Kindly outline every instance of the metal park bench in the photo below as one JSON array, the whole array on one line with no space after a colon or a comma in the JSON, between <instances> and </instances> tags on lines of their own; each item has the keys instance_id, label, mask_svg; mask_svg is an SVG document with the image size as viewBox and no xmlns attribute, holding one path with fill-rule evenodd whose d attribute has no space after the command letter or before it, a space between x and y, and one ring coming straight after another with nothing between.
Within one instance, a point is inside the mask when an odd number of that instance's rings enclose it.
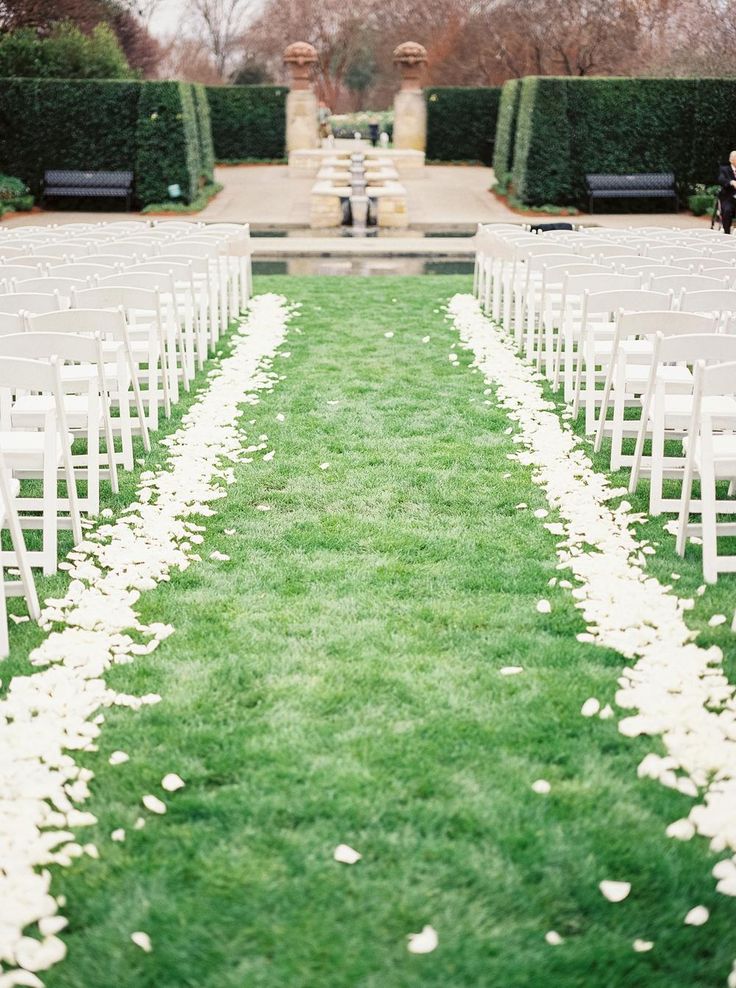
<instances>
[{"instance_id":1,"label":"metal park bench","mask_svg":"<svg viewBox=\"0 0 736 988\"><path fill-rule=\"evenodd\" d=\"M674 173L662 173L626 174L619 175L607 174L586 174L585 178L589 201L589 213L594 213L593 205L595 199L612 198L665 198L673 200L675 211L679 208Z\"/></svg>"},{"instance_id":2,"label":"metal park bench","mask_svg":"<svg viewBox=\"0 0 736 988\"><path fill-rule=\"evenodd\" d=\"M50 197L63 198L75 198L100 197L121 198L126 199L126 209L130 211L133 191L133 171L46 170L44 177L41 203Z\"/></svg>"}]
</instances>

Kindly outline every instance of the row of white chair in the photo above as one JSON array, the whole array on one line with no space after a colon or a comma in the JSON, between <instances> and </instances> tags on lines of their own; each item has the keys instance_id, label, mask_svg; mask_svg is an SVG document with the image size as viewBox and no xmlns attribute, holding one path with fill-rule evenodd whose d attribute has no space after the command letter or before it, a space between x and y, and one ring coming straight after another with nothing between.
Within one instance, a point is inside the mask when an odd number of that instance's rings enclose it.
<instances>
[{"instance_id":1,"label":"row of white chair","mask_svg":"<svg viewBox=\"0 0 736 988\"><path fill-rule=\"evenodd\" d=\"M82 516L99 514L102 481L108 481L113 493L119 490L118 470L134 468L133 438L140 435L145 451L150 451L150 433L159 427L161 410L166 417L232 319L242 310L251 292L249 229L237 224L172 224L71 225L53 228L18 228L0 231L0 482L2 526L10 530L13 550L0 552L1 609L5 610L5 594L22 593L34 620L40 613L31 571L35 566L52 575L58 567L58 530L70 529L75 543L82 539ZM7 620L0 613L0 655L8 652ZM27 529L40 529L40 542L29 549L22 534ZM4 580L2 567L17 566L21 579ZM75 259L81 240L95 250Z\"/></svg>"},{"instance_id":2,"label":"row of white chair","mask_svg":"<svg viewBox=\"0 0 736 988\"><path fill-rule=\"evenodd\" d=\"M517 227L486 227L479 230L474 287L487 312L513 336L520 350L544 372L554 390L560 388L574 418L584 409L586 432L595 436L595 449L600 452L604 438L610 438L610 469L631 468L630 489L634 491L643 473L649 476L649 513L675 511L678 515L678 552L683 553L688 537L702 537L704 577L710 583L722 572L736 572L736 555L719 553L718 538L736 533L736 525L719 516L736 513L736 319L736 251L721 248L723 237L710 231L617 231L606 234L607 250L598 231L535 235ZM681 453L665 455L665 442L678 440ZM665 490L665 482L673 478L680 485L677 497ZM717 498L715 486L721 481L728 481L727 495ZM624 451L627 438L636 441L633 454ZM700 483L701 497L693 497L694 480Z\"/></svg>"}]
</instances>

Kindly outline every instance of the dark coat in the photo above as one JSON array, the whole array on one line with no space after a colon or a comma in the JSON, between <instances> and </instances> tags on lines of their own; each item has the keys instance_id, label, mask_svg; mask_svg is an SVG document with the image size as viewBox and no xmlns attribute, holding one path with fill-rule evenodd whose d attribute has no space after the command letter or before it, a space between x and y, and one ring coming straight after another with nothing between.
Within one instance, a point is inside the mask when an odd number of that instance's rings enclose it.
<instances>
[{"instance_id":1,"label":"dark coat","mask_svg":"<svg viewBox=\"0 0 736 988\"><path fill-rule=\"evenodd\" d=\"M720 188L718 193L718 197L721 201L733 199L736 195L736 188L730 185L731 181L735 180L734 172L730 164L720 166L719 172L718 181Z\"/></svg>"}]
</instances>

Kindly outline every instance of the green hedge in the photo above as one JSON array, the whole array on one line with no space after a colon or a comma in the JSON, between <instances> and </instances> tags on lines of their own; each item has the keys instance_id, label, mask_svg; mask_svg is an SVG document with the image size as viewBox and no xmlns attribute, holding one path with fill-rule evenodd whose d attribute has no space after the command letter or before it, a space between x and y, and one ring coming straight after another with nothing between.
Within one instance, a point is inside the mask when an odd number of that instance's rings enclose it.
<instances>
[{"instance_id":1,"label":"green hedge","mask_svg":"<svg viewBox=\"0 0 736 988\"><path fill-rule=\"evenodd\" d=\"M180 186L182 199L187 203L195 198L200 183L201 167L198 134L191 85L182 82L169 81L147 83L140 96L137 136L136 182L138 195L143 203L159 203L169 199L168 187L174 184Z\"/></svg>"},{"instance_id":2,"label":"green hedge","mask_svg":"<svg viewBox=\"0 0 736 988\"><path fill-rule=\"evenodd\" d=\"M206 88L209 105L215 157L217 161L259 160L279 159L285 157L286 125L286 99L288 91L285 87L258 85L254 86L212 86Z\"/></svg>"},{"instance_id":3,"label":"green hedge","mask_svg":"<svg viewBox=\"0 0 736 988\"><path fill-rule=\"evenodd\" d=\"M28 79L0 79L0 172L20 176L35 195L40 192L44 170L59 168L100 170L133 169L136 156L136 121L142 84L134 81L111 81Z\"/></svg>"},{"instance_id":4,"label":"green hedge","mask_svg":"<svg viewBox=\"0 0 736 988\"><path fill-rule=\"evenodd\" d=\"M201 171L201 176L207 184L214 181L214 172L215 160L209 106L205 87L201 84L194 84L192 88L197 125Z\"/></svg>"},{"instance_id":5,"label":"green hedge","mask_svg":"<svg viewBox=\"0 0 736 988\"><path fill-rule=\"evenodd\" d=\"M505 189L511 177L514 147L518 114L519 100L521 93L521 81L516 79L506 81L502 87L499 105L494 150L493 163L494 173L500 188Z\"/></svg>"},{"instance_id":6,"label":"green hedge","mask_svg":"<svg viewBox=\"0 0 736 988\"><path fill-rule=\"evenodd\" d=\"M489 166L493 160L495 136L501 89L497 87L433 87L425 91L427 102L427 147L426 152L428 160L451 161L480 161Z\"/></svg>"},{"instance_id":7,"label":"green hedge","mask_svg":"<svg viewBox=\"0 0 736 988\"><path fill-rule=\"evenodd\" d=\"M662 171L674 171L682 198L697 184L714 182L718 164L726 159L731 146L736 144L730 118L736 97L736 79L647 79L530 77L522 80L514 153L513 180L515 194L527 204L585 204L585 173L608 172L615 174Z\"/></svg>"},{"instance_id":8,"label":"green hedge","mask_svg":"<svg viewBox=\"0 0 736 988\"><path fill-rule=\"evenodd\" d=\"M202 185L212 181L214 160L205 89L180 82L155 82L76 80L0 79L0 172L21 176L35 194L39 193L45 169L134 170L136 197L142 205L167 201L169 185L180 185L183 202L193 201Z\"/></svg>"}]
</instances>

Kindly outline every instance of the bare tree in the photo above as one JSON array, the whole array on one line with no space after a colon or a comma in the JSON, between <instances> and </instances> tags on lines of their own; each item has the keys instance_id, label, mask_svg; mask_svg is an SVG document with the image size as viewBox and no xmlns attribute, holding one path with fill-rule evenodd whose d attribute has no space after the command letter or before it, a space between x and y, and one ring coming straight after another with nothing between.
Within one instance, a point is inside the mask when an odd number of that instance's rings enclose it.
<instances>
[{"instance_id":1,"label":"bare tree","mask_svg":"<svg viewBox=\"0 0 736 988\"><path fill-rule=\"evenodd\" d=\"M237 55L241 53L243 38L252 10L252 0L188 0L188 13L193 35L202 40L211 54L216 69L221 80L225 78Z\"/></svg>"}]
</instances>

